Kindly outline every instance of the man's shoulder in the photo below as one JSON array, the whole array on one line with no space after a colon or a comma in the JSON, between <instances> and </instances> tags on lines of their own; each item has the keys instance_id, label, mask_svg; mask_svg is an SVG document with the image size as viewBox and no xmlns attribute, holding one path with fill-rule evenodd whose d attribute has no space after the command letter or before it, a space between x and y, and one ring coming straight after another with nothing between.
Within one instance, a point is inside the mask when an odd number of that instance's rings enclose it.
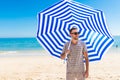
<instances>
[{"instance_id":1,"label":"man's shoulder","mask_svg":"<svg viewBox=\"0 0 120 80\"><path fill-rule=\"evenodd\" d=\"M85 42L81 40L79 40L79 43L83 45L85 45Z\"/></svg>"},{"instance_id":2,"label":"man's shoulder","mask_svg":"<svg viewBox=\"0 0 120 80\"><path fill-rule=\"evenodd\" d=\"M81 40L78 40L79 43L85 43Z\"/></svg>"},{"instance_id":3,"label":"man's shoulder","mask_svg":"<svg viewBox=\"0 0 120 80\"><path fill-rule=\"evenodd\" d=\"M64 44L67 45L71 42L69 41L68 41Z\"/></svg>"},{"instance_id":4,"label":"man's shoulder","mask_svg":"<svg viewBox=\"0 0 120 80\"><path fill-rule=\"evenodd\" d=\"M84 44L84 42L82 40L78 40L78 42ZM64 44L66 45L70 44L70 41L68 41Z\"/></svg>"}]
</instances>

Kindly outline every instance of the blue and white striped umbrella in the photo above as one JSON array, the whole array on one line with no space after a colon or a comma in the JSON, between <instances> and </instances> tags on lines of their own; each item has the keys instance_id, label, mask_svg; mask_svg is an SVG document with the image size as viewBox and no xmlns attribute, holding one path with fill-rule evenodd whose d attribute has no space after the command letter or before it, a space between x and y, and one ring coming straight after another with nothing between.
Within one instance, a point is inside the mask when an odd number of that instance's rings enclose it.
<instances>
[{"instance_id":1,"label":"blue and white striped umbrella","mask_svg":"<svg viewBox=\"0 0 120 80\"><path fill-rule=\"evenodd\" d=\"M79 39L80 39L86 43L88 51L89 60L92 61L100 60L101 59L103 54L108 50L113 43L114 41L110 33L106 24L105 17L102 11L97 9L94 9L90 7L79 3L74 1L67 0L63 0L51 6L38 14L38 27L37 38L39 42L48 52L54 56L59 57L60 57L61 51L62 53L63 46L66 42L70 41L71 38L69 34L69 30L73 27L77 27L80 33Z\"/></svg>"}]
</instances>

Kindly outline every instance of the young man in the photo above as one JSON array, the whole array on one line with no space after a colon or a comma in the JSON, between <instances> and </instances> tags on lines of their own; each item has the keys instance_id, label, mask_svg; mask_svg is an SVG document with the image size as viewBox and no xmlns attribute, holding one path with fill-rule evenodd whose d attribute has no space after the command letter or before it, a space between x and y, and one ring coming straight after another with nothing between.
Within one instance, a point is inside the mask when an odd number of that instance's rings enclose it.
<instances>
[{"instance_id":1,"label":"young man","mask_svg":"<svg viewBox=\"0 0 120 80\"><path fill-rule=\"evenodd\" d=\"M61 59L65 59L65 58L67 54L67 65L66 76L66 80L85 80L85 77L86 79L89 75L89 62L88 58L87 49L85 43L84 43L80 40L78 40L79 34L77 30L77 28L72 28L70 31L70 35L72 39L71 40L70 48L68 51L68 47L70 42L65 43L61 56ZM86 70L84 70L84 65L83 58L85 58L86 64Z\"/></svg>"}]
</instances>

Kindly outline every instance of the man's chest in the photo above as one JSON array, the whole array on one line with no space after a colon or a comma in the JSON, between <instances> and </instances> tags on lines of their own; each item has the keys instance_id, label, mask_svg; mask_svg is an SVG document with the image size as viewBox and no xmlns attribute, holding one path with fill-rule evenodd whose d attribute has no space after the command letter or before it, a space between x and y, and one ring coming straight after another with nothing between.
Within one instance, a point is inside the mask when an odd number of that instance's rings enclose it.
<instances>
[{"instance_id":1,"label":"man's chest","mask_svg":"<svg viewBox=\"0 0 120 80\"><path fill-rule=\"evenodd\" d=\"M82 52L83 48L82 45L78 44L76 45L71 45L70 48L70 52L69 57L73 58L74 59L78 57L82 56L83 53Z\"/></svg>"}]
</instances>

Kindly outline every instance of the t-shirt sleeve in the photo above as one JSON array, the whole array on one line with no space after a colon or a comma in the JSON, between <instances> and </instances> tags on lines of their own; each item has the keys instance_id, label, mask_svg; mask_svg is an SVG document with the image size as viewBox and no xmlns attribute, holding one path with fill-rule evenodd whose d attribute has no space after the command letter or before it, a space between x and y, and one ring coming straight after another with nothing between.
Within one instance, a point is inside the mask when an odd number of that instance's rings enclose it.
<instances>
[{"instance_id":1,"label":"t-shirt sleeve","mask_svg":"<svg viewBox=\"0 0 120 80\"><path fill-rule=\"evenodd\" d=\"M87 52L87 47L85 43L83 41L83 51L81 52Z\"/></svg>"},{"instance_id":2,"label":"t-shirt sleeve","mask_svg":"<svg viewBox=\"0 0 120 80\"><path fill-rule=\"evenodd\" d=\"M67 47L65 43L62 50L62 54L65 53L65 52L67 48L65 47Z\"/></svg>"}]
</instances>

